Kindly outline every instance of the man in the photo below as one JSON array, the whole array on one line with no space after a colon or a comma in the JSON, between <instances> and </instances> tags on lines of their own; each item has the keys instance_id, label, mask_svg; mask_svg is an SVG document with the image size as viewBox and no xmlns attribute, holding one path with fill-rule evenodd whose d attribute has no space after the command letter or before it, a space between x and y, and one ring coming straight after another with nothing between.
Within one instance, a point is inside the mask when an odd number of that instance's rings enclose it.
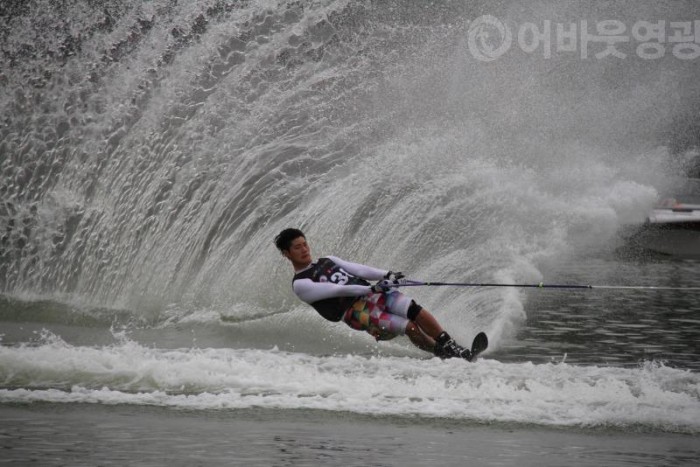
<instances>
[{"instance_id":1,"label":"man","mask_svg":"<svg viewBox=\"0 0 700 467\"><path fill-rule=\"evenodd\" d=\"M324 257L315 262L312 259L310 248L302 231L289 227L275 237L275 245L285 257L290 260L295 272L292 283L295 294L303 301L315 308L325 319L336 322L343 321L354 329L366 331L379 340L388 340L400 335L407 335L416 346L441 358L457 357L471 360L472 356L469 350L460 346L442 328L432 314L396 289L404 275L360 264L349 262L333 256ZM372 286L368 281L380 281Z\"/></svg>"}]
</instances>

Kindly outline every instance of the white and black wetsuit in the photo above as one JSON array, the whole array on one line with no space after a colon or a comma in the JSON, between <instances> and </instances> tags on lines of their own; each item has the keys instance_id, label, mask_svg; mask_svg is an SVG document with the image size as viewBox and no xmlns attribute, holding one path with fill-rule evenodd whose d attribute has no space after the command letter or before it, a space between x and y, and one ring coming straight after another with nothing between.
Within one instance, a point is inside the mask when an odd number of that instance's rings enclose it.
<instances>
[{"instance_id":1,"label":"white and black wetsuit","mask_svg":"<svg viewBox=\"0 0 700 467\"><path fill-rule=\"evenodd\" d=\"M369 295L371 291L370 281L380 280L386 275L388 271L346 261L334 256L322 257L304 269L295 273L292 284L294 292L300 299L309 304L322 316L328 320L337 322L343 319L346 312L358 298Z\"/></svg>"}]
</instances>

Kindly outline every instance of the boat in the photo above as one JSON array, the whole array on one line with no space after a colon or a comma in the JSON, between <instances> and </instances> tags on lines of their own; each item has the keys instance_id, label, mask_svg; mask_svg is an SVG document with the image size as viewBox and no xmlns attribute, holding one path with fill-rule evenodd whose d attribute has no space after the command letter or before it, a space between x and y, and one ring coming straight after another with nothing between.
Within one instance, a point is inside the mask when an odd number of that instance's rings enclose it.
<instances>
[{"instance_id":1,"label":"boat","mask_svg":"<svg viewBox=\"0 0 700 467\"><path fill-rule=\"evenodd\" d=\"M690 179L682 194L661 200L648 215L644 224L636 227L626 240L629 246L654 252L659 254L685 258L700 258L700 193L697 189L700 185L700 179Z\"/></svg>"}]
</instances>

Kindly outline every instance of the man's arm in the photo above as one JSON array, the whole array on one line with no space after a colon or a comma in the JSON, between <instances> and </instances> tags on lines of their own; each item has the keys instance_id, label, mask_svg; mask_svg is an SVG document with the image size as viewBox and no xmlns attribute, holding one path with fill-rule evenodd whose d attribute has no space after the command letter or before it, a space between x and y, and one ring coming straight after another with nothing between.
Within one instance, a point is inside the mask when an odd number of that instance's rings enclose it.
<instances>
[{"instance_id":1,"label":"man's arm","mask_svg":"<svg viewBox=\"0 0 700 467\"><path fill-rule=\"evenodd\" d=\"M369 266L343 260L334 256L326 256L342 268L347 272L357 277L367 280L382 280L389 271L379 269Z\"/></svg>"},{"instance_id":2,"label":"man's arm","mask_svg":"<svg viewBox=\"0 0 700 467\"><path fill-rule=\"evenodd\" d=\"M305 302L310 304L323 299L341 297L351 297L368 295L371 291L371 287L362 285L340 285L328 282L314 282L310 279L299 279L294 281L293 286L293 290L298 297Z\"/></svg>"}]
</instances>

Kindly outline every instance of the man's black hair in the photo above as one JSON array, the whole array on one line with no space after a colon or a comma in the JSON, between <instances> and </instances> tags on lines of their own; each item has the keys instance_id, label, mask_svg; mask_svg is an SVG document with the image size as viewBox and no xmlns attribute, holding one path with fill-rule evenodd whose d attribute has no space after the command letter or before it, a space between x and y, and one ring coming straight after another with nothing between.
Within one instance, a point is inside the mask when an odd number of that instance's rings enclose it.
<instances>
[{"instance_id":1,"label":"man's black hair","mask_svg":"<svg viewBox=\"0 0 700 467\"><path fill-rule=\"evenodd\" d=\"M281 252L289 250L293 241L299 237L305 237L304 233L300 230L295 228L287 228L282 231L276 236L274 241L276 246Z\"/></svg>"}]
</instances>

